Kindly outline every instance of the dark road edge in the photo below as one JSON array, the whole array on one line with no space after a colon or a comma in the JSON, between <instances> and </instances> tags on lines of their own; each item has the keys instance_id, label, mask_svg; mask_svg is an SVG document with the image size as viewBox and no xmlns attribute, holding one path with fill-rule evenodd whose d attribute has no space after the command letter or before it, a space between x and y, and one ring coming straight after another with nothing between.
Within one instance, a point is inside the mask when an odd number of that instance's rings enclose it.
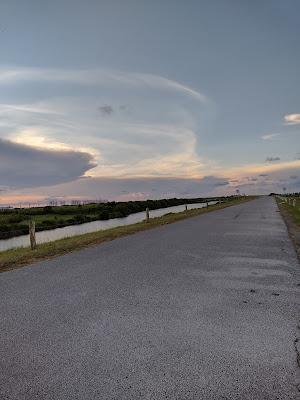
<instances>
[{"instance_id":1,"label":"dark road edge","mask_svg":"<svg viewBox=\"0 0 300 400\"><path fill-rule=\"evenodd\" d=\"M29 248L21 248L0 252L0 272L4 272L43 260L52 258L83 249L90 246L94 246L121 237L137 233L138 232L177 222L192 217L197 216L243 203L255 199L255 196L250 196L243 198L235 199L225 203L213 205L206 208L198 209L194 209L178 213L172 213L156 218L152 218L148 222L142 222L126 226L118 227L107 230L94 232L58 240L43 244L38 245L34 251Z\"/></svg>"}]
</instances>

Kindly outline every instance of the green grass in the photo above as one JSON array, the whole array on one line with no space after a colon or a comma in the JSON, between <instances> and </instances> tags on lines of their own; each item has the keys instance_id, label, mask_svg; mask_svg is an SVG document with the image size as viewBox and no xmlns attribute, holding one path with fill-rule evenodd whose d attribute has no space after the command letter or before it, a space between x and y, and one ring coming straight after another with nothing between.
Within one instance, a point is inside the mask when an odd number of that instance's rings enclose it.
<instances>
[{"instance_id":1,"label":"green grass","mask_svg":"<svg viewBox=\"0 0 300 400\"><path fill-rule=\"evenodd\" d=\"M121 227L86 234L63 239L43 244L38 245L36 249L24 248L9 250L0 253L0 272L2 272L19 267L45 259L61 255L84 248L88 246L95 245L127 235L133 234L141 231L151 229L166 224L173 223L191 217L203 214L209 212L221 209L247 201L251 200L255 197L248 197L231 200L225 203L213 205L206 208L189 210L185 212L170 214L157 218L150 219L149 223L143 222Z\"/></svg>"},{"instance_id":2,"label":"green grass","mask_svg":"<svg viewBox=\"0 0 300 400\"><path fill-rule=\"evenodd\" d=\"M278 198L277 197L277 201L280 207L290 215L294 223L298 225L300 228L300 198L298 197L292 197L294 198L290 198L290 200L296 200L296 205L295 207L285 202Z\"/></svg>"}]
</instances>

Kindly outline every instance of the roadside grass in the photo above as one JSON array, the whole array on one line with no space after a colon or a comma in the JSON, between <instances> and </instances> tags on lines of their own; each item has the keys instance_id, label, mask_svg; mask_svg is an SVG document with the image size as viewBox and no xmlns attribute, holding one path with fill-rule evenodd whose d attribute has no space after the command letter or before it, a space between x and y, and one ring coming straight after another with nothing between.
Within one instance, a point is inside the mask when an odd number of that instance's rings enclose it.
<instances>
[{"instance_id":1,"label":"roadside grass","mask_svg":"<svg viewBox=\"0 0 300 400\"><path fill-rule=\"evenodd\" d=\"M290 204L283 201L279 198L276 198L278 204L281 211L283 211L287 212L290 217L291 217L293 222L300 227L300 198L296 197L291 200L295 199L296 203L295 207Z\"/></svg>"},{"instance_id":2,"label":"roadside grass","mask_svg":"<svg viewBox=\"0 0 300 400\"><path fill-rule=\"evenodd\" d=\"M289 196L287 202L283 201L281 198L277 197L276 198L279 210L285 222L291 239L295 247L296 252L300 261L300 197L293 197ZM294 199L296 201L295 208L292 204Z\"/></svg>"},{"instance_id":3,"label":"roadside grass","mask_svg":"<svg viewBox=\"0 0 300 400\"><path fill-rule=\"evenodd\" d=\"M113 240L120 237L161 226L165 224L170 224L185 219L221 209L248 201L253 200L256 196L250 196L227 201L229 202L209 206L208 208L194 209L178 213L172 213L156 218L151 218L148 223L146 221L126 226L118 227L106 230L80 235L38 245L34 251L29 248L21 248L0 252L0 272L6 271L43 260L75 251L90 246L97 245L101 243Z\"/></svg>"}]
</instances>

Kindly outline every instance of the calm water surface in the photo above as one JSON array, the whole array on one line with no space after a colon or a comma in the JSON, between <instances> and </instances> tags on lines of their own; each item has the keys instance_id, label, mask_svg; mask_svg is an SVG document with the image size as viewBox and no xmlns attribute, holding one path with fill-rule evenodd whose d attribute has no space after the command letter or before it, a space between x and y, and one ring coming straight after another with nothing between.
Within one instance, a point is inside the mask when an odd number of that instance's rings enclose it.
<instances>
[{"instance_id":1,"label":"calm water surface","mask_svg":"<svg viewBox=\"0 0 300 400\"><path fill-rule=\"evenodd\" d=\"M128 225L143 221L145 218L145 212L139 212L123 218L118 218L107 220L103 220L95 221L78 225L74 225L55 229L38 232L36 232L36 241L38 244L53 241L60 239L97 231L110 229L115 227ZM29 239L29 234L3 240L0 240L0 251L23 247L29 247L30 244ZM150 218L162 216L168 213L175 213L185 211L185 206L183 205L154 210L150 210ZM206 206L206 203L196 203L192 204L188 204L188 209L202 208ZM211 201L208 205L212 205L218 203L215 201Z\"/></svg>"}]
</instances>

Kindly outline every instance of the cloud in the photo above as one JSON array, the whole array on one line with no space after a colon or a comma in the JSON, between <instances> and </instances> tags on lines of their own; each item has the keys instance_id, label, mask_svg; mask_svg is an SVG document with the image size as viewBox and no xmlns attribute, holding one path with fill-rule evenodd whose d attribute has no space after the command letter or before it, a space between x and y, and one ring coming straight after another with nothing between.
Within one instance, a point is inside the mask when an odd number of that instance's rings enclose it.
<instances>
[{"instance_id":1,"label":"cloud","mask_svg":"<svg viewBox=\"0 0 300 400\"><path fill-rule=\"evenodd\" d=\"M83 176L89 170L95 166L92 156L88 153L76 151L60 151L41 149L0 139L0 179L1 185L5 185L10 188L19 188L52 185L73 180Z\"/></svg>"},{"instance_id":2,"label":"cloud","mask_svg":"<svg viewBox=\"0 0 300 400\"><path fill-rule=\"evenodd\" d=\"M284 116L284 123L287 125L293 125L300 124L300 115L299 113L295 113L293 114L288 114Z\"/></svg>"},{"instance_id":3,"label":"cloud","mask_svg":"<svg viewBox=\"0 0 300 400\"><path fill-rule=\"evenodd\" d=\"M241 191L250 194L267 194L271 192L281 193L284 185L286 187L288 192L296 192L300 191L300 179L290 178L293 176L299 176L300 165L300 161L296 160L292 161L263 163L261 164L250 164L226 169L222 169L222 173L231 177L230 182L231 189L239 187ZM255 176L259 177L258 181L253 181L249 176L250 173L255 178ZM226 193L229 193L230 188L226 187Z\"/></svg>"},{"instance_id":4,"label":"cloud","mask_svg":"<svg viewBox=\"0 0 300 400\"><path fill-rule=\"evenodd\" d=\"M113 112L113 107L109 105L103 105L105 106L101 106L100 105L99 110L103 116L108 116L112 114Z\"/></svg>"},{"instance_id":5,"label":"cloud","mask_svg":"<svg viewBox=\"0 0 300 400\"><path fill-rule=\"evenodd\" d=\"M36 201L43 202L48 198L54 198L67 201L74 199L103 199L124 201L129 200L156 199L162 198L183 197L189 198L194 197L216 196L224 191L228 184L228 179L214 176L207 176L200 179L192 179L165 177L161 178L105 178L98 177L92 178L78 179L75 181L44 188L28 189L18 190L17 192L11 191L4 196L2 194L2 203L16 203L23 199L32 202ZM41 198L41 193L45 194Z\"/></svg>"},{"instance_id":6,"label":"cloud","mask_svg":"<svg viewBox=\"0 0 300 400\"><path fill-rule=\"evenodd\" d=\"M275 137L277 137L281 135L278 133L272 133L270 134L266 134L261 137L263 140L270 140L274 138Z\"/></svg>"},{"instance_id":7,"label":"cloud","mask_svg":"<svg viewBox=\"0 0 300 400\"><path fill-rule=\"evenodd\" d=\"M280 161L280 157L267 157L266 160L266 162L273 162Z\"/></svg>"},{"instance_id":8,"label":"cloud","mask_svg":"<svg viewBox=\"0 0 300 400\"><path fill-rule=\"evenodd\" d=\"M296 179L299 177L296 175L292 175L291 174L290 179Z\"/></svg>"},{"instance_id":9,"label":"cloud","mask_svg":"<svg viewBox=\"0 0 300 400\"><path fill-rule=\"evenodd\" d=\"M22 68L8 69L1 68L0 73L0 138L45 149L62 150L78 150L92 154L99 165L90 172L94 176L126 177L155 176L179 176L198 177L203 176L202 169L205 163L198 153L199 137L206 132L213 110L211 103L204 95L195 89L178 82L156 75L96 69L82 70Z\"/></svg>"},{"instance_id":10,"label":"cloud","mask_svg":"<svg viewBox=\"0 0 300 400\"><path fill-rule=\"evenodd\" d=\"M294 161L276 162L272 162L256 164L248 164L225 168L216 167L212 169L214 175L221 175L230 177L230 185L231 183L233 188L237 183L240 185L245 185L250 184L249 178L249 174L254 177L257 176L263 178L255 182L255 192L253 190L245 191L248 193L266 193L267 187L273 187L272 191L279 190L277 185L280 176L285 181L290 180L289 175L297 175L300 169L300 160L292 160ZM267 183L266 187L263 186ZM226 187L228 193L228 186L227 188Z\"/></svg>"},{"instance_id":11,"label":"cloud","mask_svg":"<svg viewBox=\"0 0 300 400\"><path fill-rule=\"evenodd\" d=\"M0 84L3 85L29 81L34 82L58 82L73 83L81 85L86 85L107 87L116 86L145 87L156 89L169 89L192 97L202 102L207 102L208 100L205 96L198 91L188 86L173 80L157 75L141 73L133 73L115 70L99 69L74 70L64 69L34 68L0 68Z\"/></svg>"},{"instance_id":12,"label":"cloud","mask_svg":"<svg viewBox=\"0 0 300 400\"><path fill-rule=\"evenodd\" d=\"M223 176L211 175L196 179L169 177L134 177L130 178L92 177L80 178L71 182L63 183L47 187L28 188L6 191L1 193L1 203L6 204L30 202L39 202L44 203L47 198L55 198L61 201L69 201L73 199L84 200L97 199L120 200L135 200L151 198L186 197L202 197L234 194L237 188L241 193L254 194L267 194L271 192L282 192L285 186L288 192L300 191L300 179L293 179L289 177L299 175L300 161L292 161L283 163L263 164L242 169L238 167L231 170L232 176L230 180ZM255 174L262 177L256 181L248 180L255 178ZM253 178L249 178L250 169ZM267 171L267 173L260 173L260 171ZM229 169L226 174L228 177ZM236 178L232 177L236 174Z\"/></svg>"}]
</instances>

